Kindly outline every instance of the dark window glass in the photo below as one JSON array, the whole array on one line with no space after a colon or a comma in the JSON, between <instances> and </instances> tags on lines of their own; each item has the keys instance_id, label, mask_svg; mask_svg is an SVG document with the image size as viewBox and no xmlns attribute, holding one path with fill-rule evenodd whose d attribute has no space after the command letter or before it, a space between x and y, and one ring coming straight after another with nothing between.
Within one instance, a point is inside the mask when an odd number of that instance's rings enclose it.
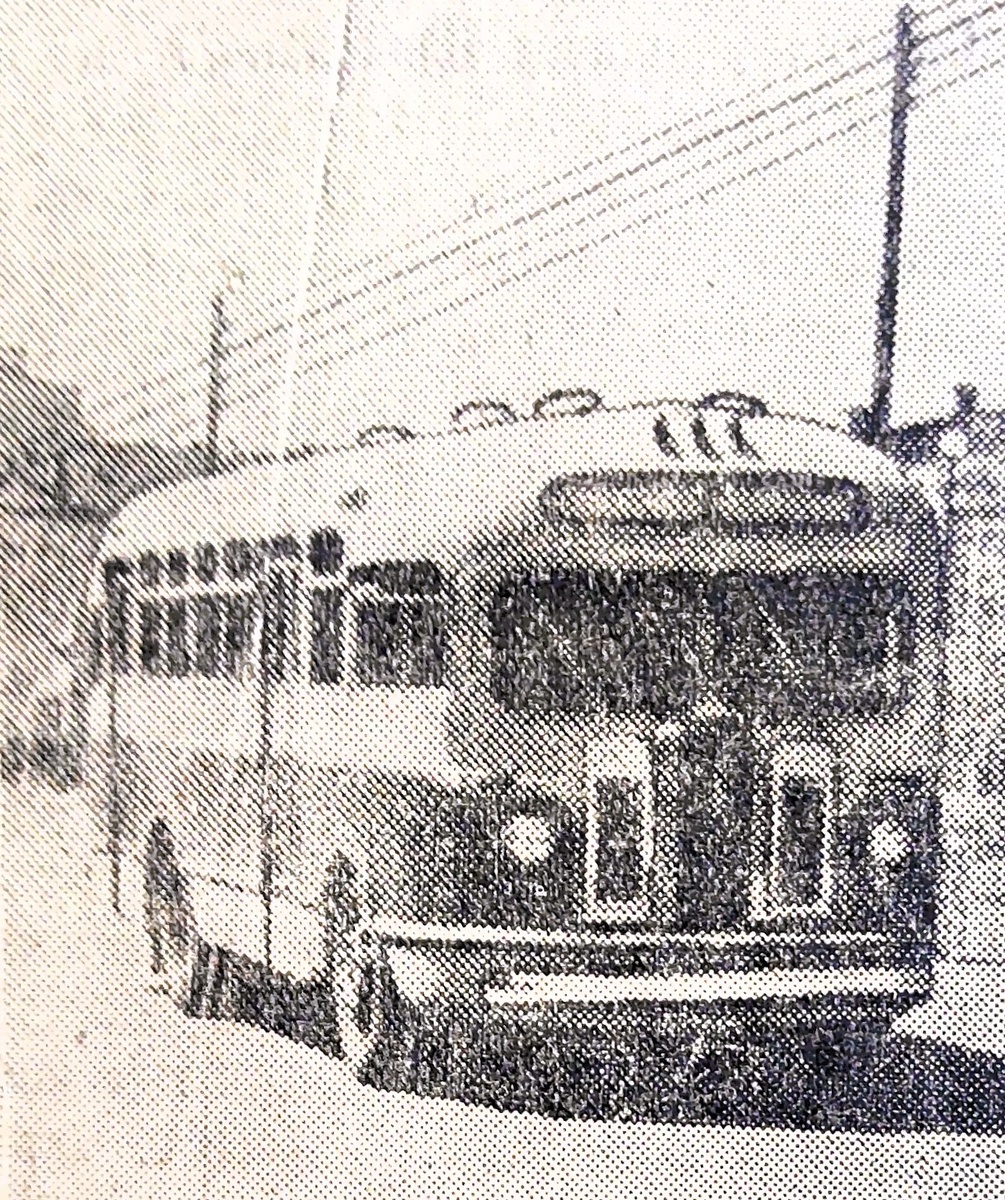
<instances>
[{"instance_id":1,"label":"dark window glass","mask_svg":"<svg viewBox=\"0 0 1005 1200\"><path fill-rule=\"evenodd\" d=\"M165 633L164 646L164 669L167 674L173 676L185 676L190 668L187 640L187 606L185 600L173 600L165 603L164 608Z\"/></svg>"},{"instance_id":2,"label":"dark window glass","mask_svg":"<svg viewBox=\"0 0 1005 1200\"><path fill-rule=\"evenodd\" d=\"M194 572L198 579L205 583L211 583L215 581L218 567L218 557L216 547L211 544L203 544L195 548L194 555Z\"/></svg>"},{"instance_id":3,"label":"dark window glass","mask_svg":"<svg viewBox=\"0 0 1005 1200\"><path fill-rule=\"evenodd\" d=\"M599 903L630 903L639 899L644 887L644 878L642 786L638 781L622 778L601 778L595 782L597 830L596 865L596 898Z\"/></svg>"},{"instance_id":4,"label":"dark window glass","mask_svg":"<svg viewBox=\"0 0 1005 1200\"><path fill-rule=\"evenodd\" d=\"M436 564L423 560L391 561L363 565L352 568L349 573L349 584L374 586L389 594L405 596L422 595L426 596L440 594L443 586L442 573Z\"/></svg>"},{"instance_id":5,"label":"dark window glass","mask_svg":"<svg viewBox=\"0 0 1005 1200\"><path fill-rule=\"evenodd\" d=\"M322 529L314 532L311 536L308 556L314 574L335 575L343 564L343 543L339 534L333 529Z\"/></svg>"},{"instance_id":6,"label":"dark window glass","mask_svg":"<svg viewBox=\"0 0 1005 1200\"><path fill-rule=\"evenodd\" d=\"M714 583L709 597L715 637L714 670L724 697L731 705L760 708L779 720L829 716L876 715L889 705L906 701L904 667L912 663L914 651L914 621L904 587L861 574L843 577L804 574L788 576L722 576Z\"/></svg>"},{"instance_id":7,"label":"dark window glass","mask_svg":"<svg viewBox=\"0 0 1005 1200\"><path fill-rule=\"evenodd\" d=\"M141 584L147 588L157 588L161 582L163 565L158 555L149 552L139 555L138 562Z\"/></svg>"},{"instance_id":8,"label":"dark window glass","mask_svg":"<svg viewBox=\"0 0 1005 1200\"><path fill-rule=\"evenodd\" d=\"M126 587L130 571L129 563L122 559L111 559L104 564L105 584L107 589Z\"/></svg>"},{"instance_id":9,"label":"dark window glass","mask_svg":"<svg viewBox=\"0 0 1005 1200\"><path fill-rule=\"evenodd\" d=\"M911 602L904 586L868 575L826 576L811 573L773 576L725 574L710 578L681 573L547 568L499 584L488 613L492 648L492 694L505 709L572 712L651 712L659 716L687 709L700 697L714 699L737 711L756 711L769 721L876 714L906 702L909 681L904 669L913 661L915 634Z\"/></svg>"},{"instance_id":10,"label":"dark window glass","mask_svg":"<svg viewBox=\"0 0 1005 1200\"><path fill-rule=\"evenodd\" d=\"M128 590L129 564L120 558L105 563L105 579L108 619L108 642L111 670L117 674L126 673L129 668L129 648Z\"/></svg>"},{"instance_id":11,"label":"dark window glass","mask_svg":"<svg viewBox=\"0 0 1005 1200\"><path fill-rule=\"evenodd\" d=\"M182 550L173 550L168 552L167 559L167 570L169 581L172 585L177 586L183 585L187 581L189 567L187 553Z\"/></svg>"},{"instance_id":12,"label":"dark window glass","mask_svg":"<svg viewBox=\"0 0 1005 1200\"><path fill-rule=\"evenodd\" d=\"M254 630L254 605L252 596L243 594L225 596L224 669L227 675L234 676L239 674L249 658Z\"/></svg>"},{"instance_id":13,"label":"dark window glass","mask_svg":"<svg viewBox=\"0 0 1005 1200\"><path fill-rule=\"evenodd\" d=\"M824 812L825 798L822 787L817 783L795 778L785 779L777 798L778 810L775 815L775 855L773 879L774 898L780 907L811 906L821 898L823 855Z\"/></svg>"},{"instance_id":14,"label":"dark window glass","mask_svg":"<svg viewBox=\"0 0 1005 1200\"><path fill-rule=\"evenodd\" d=\"M339 683L342 673L342 645L341 618L343 592L336 588L317 588L312 591L311 606L312 635L311 640L311 681L318 683Z\"/></svg>"},{"instance_id":15,"label":"dark window glass","mask_svg":"<svg viewBox=\"0 0 1005 1200\"><path fill-rule=\"evenodd\" d=\"M437 686L443 684L445 651L445 626L441 604L432 598L417 597L405 599L378 599L361 603L358 612L358 673L362 682L370 685Z\"/></svg>"},{"instance_id":16,"label":"dark window glass","mask_svg":"<svg viewBox=\"0 0 1005 1200\"><path fill-rule=\"evenodd\" d=\"M162 640L162 605L158 602L145 601L139 604L139 657L142 670L148 673L156 673L160 668L160 660Z\"/></svg>"},{"instance_id":17,"label":"dark window glass","mask_svg":"<svg viewBox=\"0 0 1005 1200\"><path fill-rule=\"evenodd\" d=\"M222 639L221 598L208 596L199 596L191 600L194 624L194 665L196 672L204 676L211 677L219 673L221 665L221 643Z\"/></svg>"},{"instance_id":18,"label":"dark window glass","mask_svg":"<svg viewBox=\"0 0 1005 1200\"><path fill-rule=\"evenodd\" d=\"M269 678L279 680L287 678L294 665L294 608L297 582L295 576L285 571L277 571L271 575L265 593L265 606L262 633L262 657L264 670Z\"/></svg>"},{"instance_id":19,"label":"dark window glass","mask_svg":"<svg viewBox=\"0 0 1005 1200\"><path fill-rule=\"evenodd\" d=\"M249 578L261 568L262 560L262 552L260 547L253 547L247 539L229 540L223 547L223 562L225 570L230 578L236 580L243 580Z\"/></svg>"},{"instance_id":20,"label":"dark window glass","mask_svg":"<svg viewBox=\"0 0 1005 1200\"><path fill-rule=\"evenodd\" d=\"M694 701L697 675L696 650L702 602L699 582L695 576L635 571L622 574L585 568L566 571L558 568L504 582L495 593L490 613L493 695L504 708L565 712L601 711L617 713L647 711L662 715L682 709Z\"/></svg>"}]
</instances>

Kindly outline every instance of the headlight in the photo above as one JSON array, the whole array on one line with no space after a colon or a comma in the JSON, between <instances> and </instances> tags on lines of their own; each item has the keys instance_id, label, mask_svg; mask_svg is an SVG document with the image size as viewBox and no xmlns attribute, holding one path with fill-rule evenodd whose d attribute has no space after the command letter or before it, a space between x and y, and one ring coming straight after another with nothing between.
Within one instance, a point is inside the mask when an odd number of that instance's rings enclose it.
<instances>
[{"instance_id":1,"label":"headlight","mask_svg":"<svg viewBox=\"0 0 1005 1200\"><path fill-rule=\"evenodd\" d=\"M502 842L513 856L524 865L530 865L542 862L551 854L554 847L554 834L548 822L542 817L525 814L515 815L502 830Z\"/></svg>"},{"instance_id":2,"label":"headlight","mask_svg":"<svg viewBox=\"0 0 1005 1200\"><path fill-rule=\"evenodd\" d=\"M869 855L873 863L877 866L889 868L897 865L907 857L911 850L911 839L907 830L902 826L891 821L884 821L873 828L869 841Z\"/></svg>"}]
</instances>

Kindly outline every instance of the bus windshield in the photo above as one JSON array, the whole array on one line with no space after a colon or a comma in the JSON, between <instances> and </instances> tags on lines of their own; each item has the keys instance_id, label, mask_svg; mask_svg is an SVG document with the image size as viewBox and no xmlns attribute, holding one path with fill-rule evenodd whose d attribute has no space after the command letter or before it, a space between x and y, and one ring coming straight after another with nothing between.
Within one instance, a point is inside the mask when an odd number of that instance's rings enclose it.
<instances>
[{"instance_id":1,"label":"bus windshield","mask_svg":"<svg viewBox=\"0 0 1005 1200\"><path fill-rule=\"evenodd\" d=\"M503 579L495 589L490 608L492 694L503 709L574 713L647 713L666 718L712 696L735 710L755 710L771 720L871 714L902 700L904 670L911 658L913 638L904 586L873 574L808 572L781 574L728 573L709 577L693 573L577 568L531 572Z\"/></svg>"}]
</instances>

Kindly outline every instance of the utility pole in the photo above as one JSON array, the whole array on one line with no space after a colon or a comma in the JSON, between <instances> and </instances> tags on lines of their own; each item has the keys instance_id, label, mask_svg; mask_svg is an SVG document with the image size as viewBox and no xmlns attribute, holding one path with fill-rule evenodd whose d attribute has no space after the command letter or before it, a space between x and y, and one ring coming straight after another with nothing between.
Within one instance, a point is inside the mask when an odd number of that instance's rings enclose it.
<instances>
[{"instance_id":1,"label":"utility pole","mask_svg":"<svg viewBox=\"0 0 1005 1200\"><path fill-rule=\"evenodd\" d=\"M205 461L206 474L216 474L219 469L219 423L223 399L223 365L225 353L224 336L226 328L223 293L219 292L213 297L209 353L209 381Z\"/></svg>"},{"instance_id":2,"label":"utility pole","mask_svg":"<svg viewBox=\"0 0 1005 1200\"><path fill-rule=\"evenodd\" d=\"M909 92L917 73L913 55L921 41L915 37L916 14L907 5L898 12L896 31L894 80L882 277L877 309L876 356L873 392L871 407L862 414L861 436L870 443L882 442L889 430L899 275L907 117L913 98Z\"/></svg>"},{"instance_id":3,"label":"utility pole","mask_svg":"<svg viewBox=\"0 0 1005 1200\"><path fill-rule=\"evenodd\" d=\"M66 451L61 449L56 451L54 457L55 479L53 491L53 495L56 511L59 516L64 517L69 516L71 505L71 492L70 479Z\"/></svg>"}]
</instances>

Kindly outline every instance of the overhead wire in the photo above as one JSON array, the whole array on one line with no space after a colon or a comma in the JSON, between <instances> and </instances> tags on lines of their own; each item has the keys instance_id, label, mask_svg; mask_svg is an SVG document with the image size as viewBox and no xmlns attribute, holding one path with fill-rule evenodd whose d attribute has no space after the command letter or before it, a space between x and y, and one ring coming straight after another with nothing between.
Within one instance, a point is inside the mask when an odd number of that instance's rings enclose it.
<instances>
[{"instance_id":1,"label":"overhead wire","mask_svg":"<svg viewBox=\"0 0 1005 1200\"><path fill-rule=\"evenodd\" d=\"M361 341L314 362L303 369L303 375L335 361L341 361L360 351L416 328L543 270L572 258L579 258L603 244L617 239L698 201L710 198L745 180L759 175L805 154L830 141L853 134L888 115L888 110L883 108L771 160L739 173L728 180L698 192L661 210L654 210L630 222L621 228L588 240L482 288L474 290L444 305L385 330L371 338ZM999 58L933 86L925 94L926 98L967 80L986 73L1003 65L1005 58Z\"/></svg>"},{"instance_id":2,"label":"overhead wire","mask_svg":"<svg viewBox=\"0 0 1005 1200\"><path fill-rule=\"evenodd\" d=\"M345 270L349 272L364 270L450 233L486 215L517 203L547 188L632 151L748 102L782 85L836 61L890 34L891 29L883 29L808 63L796 70L704 111L692 114L621 148L595 157L589 161L507 197L503 197L494 205L481 208L480 213L470 213L407 243L349 265ZM152 380L137 383L111 397L94 410L98 413L138 395L151 394L157 389L208 367L208 355L203 355L198 359L166 372ZM225 352L229 357L260 342L284 334L298 320L311 320L345 301L339 297L311 308L299 316L279 321L226 345ZM762 119L772 114L773 107L747 120ZM788 97L782 104L793 103L798 97ZM879 63L889 55L878 56ZM349 299L358 298L355 292Z\"/></svg>"},{"instance_id":3,"label":"overhead wire","mask_svg":"<svg viewBox=\"0 0 1005 1200\"><path fill-rule=\"evenodd\" d=\"M252 361L241 364L234 360L238 353L280 333L289 331L295 323L302 326L327 312L333 312L386 286L462 253L469 253L472 247L486 242L522 225L526 225L557 209L573 205L621 182L629 175L653 169L657 164L682 155L686 156L694 150L737 132L747 126L753 127L786 108L802 105L806 100L868 70L874 69L890 58L890 50L865 60L808 88L749 114L728 125L721 125L648 160L596 182L593 186L560 198L530 213L524 213L477 236L373 281L343 296L338 296L305 312L300 316L256 332L248 337L227 345L228 383L239 385L241 377L261 372L272 363L281 361L282 354L256 355ZM530 195L539 193L559 179L569 179L609 162L634 148L662 138L711 115L732 108L755 96L763 95L780 84L837 60L843 55L888 35L890 30L883 30L855 43L845 51L837 51L800 69L751 91L745 96L709 110L703 115L696 114L668 127L659 134L652 134L619 150L598 156L560 176L556 176L501 201L497 208L509 206ZM377 340L382 340L427 321L439 314L445 313L538 270L543 270L553 261L561 261L572 253L585 253L588 243L574 251L555 256L460 298L438 307L421 317L415 317L391 329L383 331L375 338L368 338L333 355L329 354L302 367L297 374L303 375L335 359L340 359L367 347ZM853 96L815 110L782 127L772 129L760 136L756 136L742 148L734 147L717 158L697 167L689 168L675 178L643 190L630 200L620 200L610 211L636 201L657 187L661 189L690 175L697 175L700 171L756 149L771 138L790 131L836 109L850 105L890 85L887 79ZM977 22L994 13L1005 9L1005 0L997 0L950 22L939 30L919 37L918 46L930 43ZM682 202L685 206L699 197L705 198L744 179L804 153L821 142L815 138L804 147L771 162L736 175L724 184L696 192ZM358 270L379 261L385 261L404 249L429 242L476 218L476 214L470 214L464 218L382 255L378 259L362 260L349 269ZM309 335L309 341L315 343L351 329L380 316L394 305L387 305L380 309L363 314L346 322L337 322L326 330L316 331ZM139 391L148 393L165 383L176 381L184 375L204 368L209 360L204 357L197 362L183 367L152 383L142 384L112 400L123 400ZM922 61L926 67L972 49L979 42L990 40L1002 32L1001 26L934 57L927 57ZM970 72L964 72L953 80L941 83L926 96L954 85L966 78L985 73L998 65L997 61ZM948 0L918 14L919 19L952 9L963 0ZM228 409L255 397L255 391L269 390L269 385L263 381L262 387L228 399ZM438 286L445 286L441 279L398 298L398 303L413 299ZM546 236L555 236L591 219L597 219L595 215L566 225ZM862 121L855 121L839 134L832 134L827 137L844 136L862 126ZM200 418L194 418L175 428L182 432L195 427ZM130 423L145 419L151 415L148 406L145 410L129 419ZM632 222L624 229L604 236L601 240L606 241L613 237L619 237L636 223ZM524 252L525 246L519 250L505 251L496 257L493 264L510 255ZM884 108L864 120L867 125L888 111ZM678 203L663 211L662 216L682 206ZM479 215L483 217L489 210L482 208ZM650 213L644 221L653 219Z\"/></svg>"},{"instance_id":4,"label":"overhead wire","mask_svg":"<svg viewBox=\"0 0 1005 1200\"><path fill-rule=\"evenodd\" d=\"M585 253L589 246L620 237L632 228L648 222L655 215L663 216L689 205L697 199L706 199L747 178L771 169L837 137L843 137L887 115L889 110L885 106L841 129L814 139L802 146L734 176L724 183L692 193L682 201L647 215L617 231L612 232L565 254L551 256L547 259L453 300L421 317L414 317L372 338L354 344L305 366L302 373L307 373L332 361L344 359L378 341L407 330L524 278L570 256ZM888 80L806 117L727 152L715 160L710 160L672 179L620 200L617 207L632 203L686 176L720 164L728 158L740 156L764 144L770 137L807 123L815 115L850 105L890 85L892 81ZM984 64L972 71L963 72L952 80L940 82L923 94L925 98L964 80L986 72L1000 64L997 59L993 64ZM957 53L958 47L928 60L930 64L945 60ZM1000 28L986 33L986 40L1003 32ZM570 223L554 233L567 232L573 227ZM584 218L574 224L580 225L590 218Z\"/></svg>"},{"instance_id":5,"label":"overhead wire","mask_svg":"<svg viewBox=\"0 0 1005 1200\"><path fill-rule=\"evenodd\" d=\"M592 186L564 196L530 213L523 213L476 236L372 281L305 314L304 323L329 311L335 311L448 259L469 253L474 248L541 219L563 208L573 206L623 182L627 178L716 142L747 127L755 127L763 120L882 64L889 56L888 52L858 64L813 86L725 126L721 126L598 181ZM682 173L680 178L718 164L777 135L855 101L872 92L890 86L890 80L883 80L873 88L814 110L783 127L770 130L739 150L732 149ZM309 341L318 342L385 311L389 305L374 313L334 324L326 330L306 334ZM278 360L281 355L267 353L254 359L254 367L259 370ZM442 278L411 291L406 299L411 300L444 283ZM493 257L497 263L514 252L504 251ZM234 349L242 349L244 344L237 344ZM570 222L565 228L571 228L576 222Z\"/></svg>"},{"instance_id":6,"label":"overhead wire","mask_svg":"<svg viewBox=\"0 0 1005 1200\"><path fill-rule=\"evenodd\" d=\"M723 124L677 145L654 158L624 169L577 192L567 194L531 212L525 212L490 229L383 275L346 294L336 296L314 307L303 315L303 321L313 320L348 303L436 264L443 259L459 254L524 224L529 224L557 208L572 204L620 181L623 177L712 143L745 127L756 125L786 108L796 105L867 70L875 69L889 58L889 50L882 54L860 62L842 72L727 124ZM671 132L679 132L696 118L689 118L684 122L670 126L661 133L650 135L616 153L618 157L655 140L664 140ZM555 178L568 179L592 167L602 166L612 155L604 156ZM270 335L272 330L264 330L231 346L234 351ZM426 243L457 228L456 222L438 232L424 236L419 242ZM482 208L479 214L470 214L462 220L465 224L496 211L496 208ZM401 251L389 251L371 262L386 262ZM533 188L507 201L507 205L532 194ZM750 95L758 95L766 91L766 86ZM723 109L708 110L710 114ZM822 61L832 61L833 55Z\"/></svg>"},{"instance_id":7,"label":"overhead wire","mask_svg":"<svg viewBox=\"0 0 1005 1200\"><path fill-rule=\"evenodd\" d=\"M720 164L727 159L747 152L777 136L842 107L846 107L875 92L891 86L892 80L887 79L852 96L813 111L782 127L772 129L739 148L733 148L718 156L680 174L678 180ZM624 177L646 170L669 158L696 148L726 133L732 133L753 121L749 117L728 127L721 127L711 133L646 162L640 163L613 177L601 181L592 189L574 194L554 203L551 211L595 194L602 189L622 181ZM407 268L413 274L444 258L457 254L470 252L471 247L513 229L519 224L527 224L545 214L546 210L538 210L534 213L525 214L502 226L498 226L483 235ZM384 313L396 303L413 300L436 287L443 286L445 281L441 279L413 290L390 304L354 319L336 323L327 330L307 335L311 341L317 342L340 333L348 333L351 328ZM356 300L400 279L405 272L400 271L391 276L385 276L331 303L332 308L348 300ZM879 65L889 57L889 53L867 60L816 87L816 91L851 78L865 70ZM930 65L963 50L972 48L977 41L997 35L1001 30L995 29L977 39L944 54L927 60ZM803 99L808 93L802 93L799 97L789 98L756 115L756 119L787 107L795 99ZM1005 0L998 0L979 13L963 20L967 22L1005 7ZM492 259L493 265L519 251L504 251ZM567 231L582 222L570 222L559 230L552 231L548 236L554 236L563 231ZM267 355L256 361L259 367L268 365L271 356ZM651 189L644 189L629 201L621 201L618 205L639 199ZM466 274L486 264L485 262L466 268L461 274ZM664 180L658 187L665 187L676 180ZM959 27L962 22L956 22L943 33ZM940 33L924 40L933 40Z\"/></svg>"}]
</instances>

